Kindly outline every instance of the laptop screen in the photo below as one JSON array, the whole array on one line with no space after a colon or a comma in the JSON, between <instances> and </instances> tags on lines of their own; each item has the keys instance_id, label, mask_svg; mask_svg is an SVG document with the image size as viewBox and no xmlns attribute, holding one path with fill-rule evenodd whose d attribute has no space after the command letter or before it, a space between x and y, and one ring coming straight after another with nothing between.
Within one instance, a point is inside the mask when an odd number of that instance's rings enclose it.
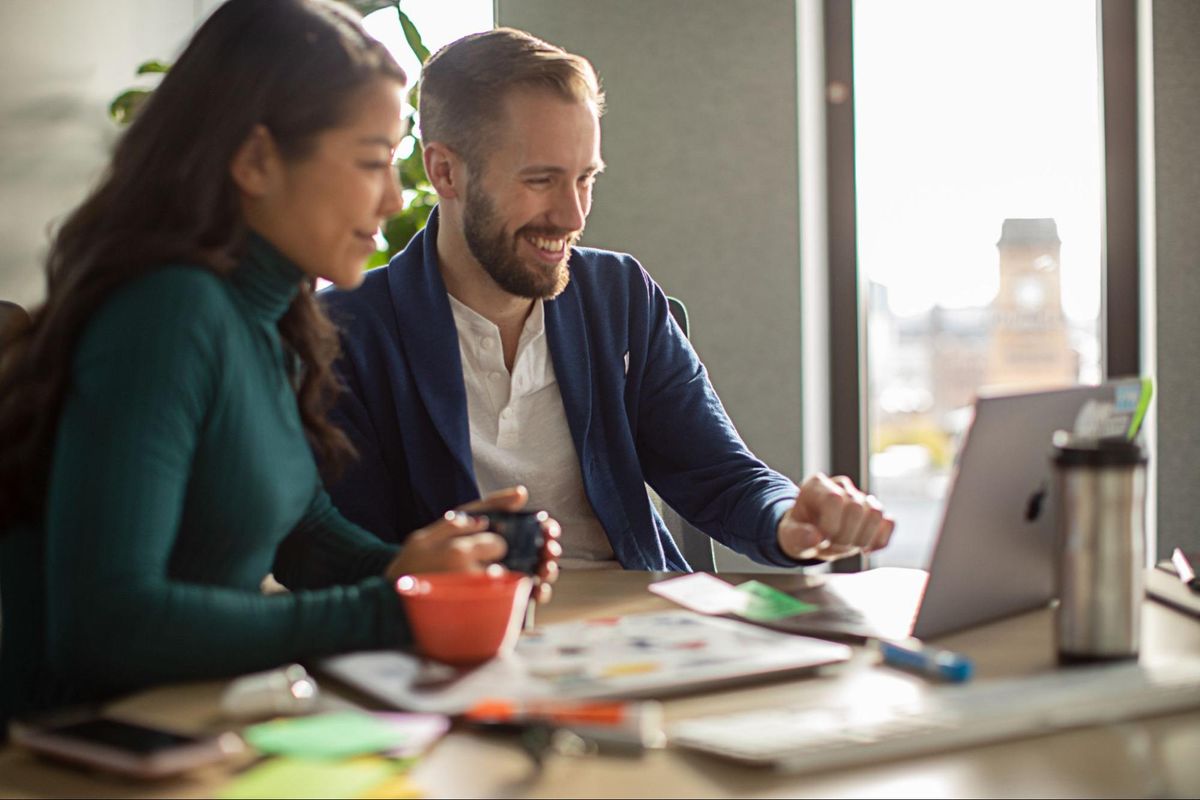
<instances>
[{"instance_id":1,"label":"laptop screen","mask_svg":"<svg viewBox=\"0 0 1200 800\"><path fill-rule=\"evenodd\" d=\"M1054 485L1050 458L1053 432L1073 429L1085 405L1090 410L1107 405L1123 410L1125 405L1149 402L1148 385L1136 377L1096 385L1018 394L983 396L976 401L974 416L958 458L954 479L929 567L930 576L914 623L913 636L930 638L1045 605L1055 597L1056 542Z\"/></svg>"}]
</instances>

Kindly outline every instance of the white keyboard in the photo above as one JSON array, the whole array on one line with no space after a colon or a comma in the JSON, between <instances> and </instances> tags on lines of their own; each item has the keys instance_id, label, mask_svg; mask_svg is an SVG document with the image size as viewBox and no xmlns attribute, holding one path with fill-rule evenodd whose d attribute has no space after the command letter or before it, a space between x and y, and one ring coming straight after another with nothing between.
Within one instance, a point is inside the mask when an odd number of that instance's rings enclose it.
<instances>
[{"instance_id":1,"label":"white keyboard","mask_svg":"<svg viewBox=\"0 0 1200 800\"><path fill-rule=\"evenodd\" d=\"M1151 668L1132 663L1116 665L1075 667L1020 679L980 680L962 685L933 687L922 699L906 705L825 707L786 707L678 721L668 729L670 743L750 764L768 766L787 772L803 772L943 751L989 742L1179 711L1200 707L1200 660L1190 659Z\"/></svg>"}]
</instances>

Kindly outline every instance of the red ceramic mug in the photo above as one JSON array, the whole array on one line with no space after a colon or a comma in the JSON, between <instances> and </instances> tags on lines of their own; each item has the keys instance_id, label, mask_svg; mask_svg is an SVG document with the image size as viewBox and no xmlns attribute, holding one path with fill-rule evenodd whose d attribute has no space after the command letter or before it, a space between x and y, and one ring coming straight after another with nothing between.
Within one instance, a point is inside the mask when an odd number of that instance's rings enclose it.
<instances>
[{"instance_id":1,"label":"red ceramic mug","mask_svg":"<svg viewBox=\"0 0 1200 800\"><path fill-rule=\"evenodd\" d=\"M490 570L485 572L459 572L427 573L401 576L396 583L396 590L403 600L418 649L424 656L457 666L478 664L512 649L516 643L531 592L531 578L524 574L503 570Z\"/></svg>"}]
</instances>

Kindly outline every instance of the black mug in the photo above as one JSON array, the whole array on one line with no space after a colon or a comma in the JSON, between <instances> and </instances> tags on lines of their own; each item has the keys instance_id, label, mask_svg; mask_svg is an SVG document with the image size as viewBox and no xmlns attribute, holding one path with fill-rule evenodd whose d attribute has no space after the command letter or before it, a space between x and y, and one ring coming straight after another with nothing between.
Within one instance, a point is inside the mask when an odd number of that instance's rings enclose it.
<instances>
[{"instance_id":1,"label":"black mug","mask_svg":"<svg viewBox=\"0 0 1200 800\"><path fill-rule=\"evenodd\" d=\"M510 570L532 575L536 573L541 560L542 550L546 540L541 524L549 518L547 511L535 510L522 510L518 511L484 511L479 516L486 516L489 522L488 529L503 537L507 543L507 551L501 563Z\"/></svg>"}]
</instances>

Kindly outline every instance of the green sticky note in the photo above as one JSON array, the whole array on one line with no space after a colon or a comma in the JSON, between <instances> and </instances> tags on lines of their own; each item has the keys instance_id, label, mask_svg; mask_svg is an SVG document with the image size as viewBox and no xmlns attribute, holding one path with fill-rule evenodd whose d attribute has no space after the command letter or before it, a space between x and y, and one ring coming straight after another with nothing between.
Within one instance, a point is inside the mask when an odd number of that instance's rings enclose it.
<instances>
[{"instance_id":1,"label":"green sticky note","mask_svg":"<svg viewBox=\"0 0 1200 800\"><path fill-rule=\"evenodd\" d=\"M395 727L370 715L356 712L338 712L267 722L247 728L242 735L250 745L263 753L313 759L336 759L389 750L404 741L406 734Z\"/></svg>"},{"instance_id":2,"label":"green sticky note","mask_svg":"<svg viewBox=\"0 0 1200 800\"><path fill-rule=\"evenodd\" d=\"M806 603L756 580L751 580L736 586L737 590L748 595L750 599L745 608L735 613L748 619L759 621L769 621L811 612L817 610L818 606Z\"/></svg>"},{"instance_id":3,"label":"green sticky note","mask_svg":"<svg viewBox=\"0 0 1200 800\"><path fill-rule=\"evenodd\" d=\"M394 778L395 767L383 759L363 759L345 762L286 758L275 758L256 766L234 779L218 796L223 800L244 800L252 798L351 798L365 796L376 787Z\"/></svg>"}]
</instances>

